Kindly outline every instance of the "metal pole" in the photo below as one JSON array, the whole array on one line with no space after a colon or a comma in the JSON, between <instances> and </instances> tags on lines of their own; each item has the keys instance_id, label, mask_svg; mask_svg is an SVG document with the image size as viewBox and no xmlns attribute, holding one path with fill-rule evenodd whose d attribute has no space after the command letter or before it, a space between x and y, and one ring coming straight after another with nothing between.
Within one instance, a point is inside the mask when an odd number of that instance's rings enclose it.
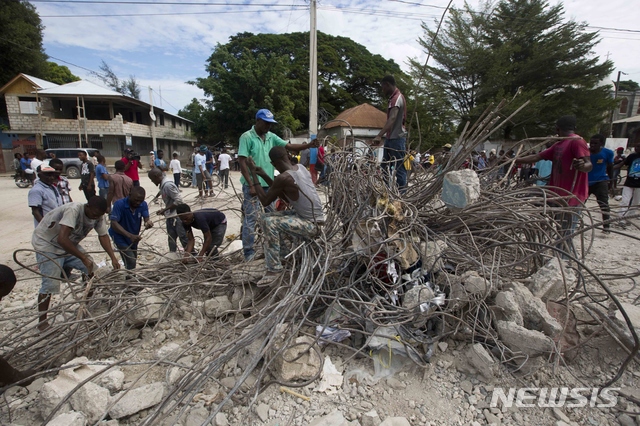
<instances>
[{"instance_id":1,"label":"metal pole","mask_svg":"<svg viewBox=\"0 0 640 426\"><path fill-rule=\"evenodd\" d=\"M150 117L151 119L150 130L152 141L153 151L157 153L157 144L155 130L155 115L153 112L153 106L152 89L153 88L149 87L150 110Z\"/></svg>"},{"instance_id":2,"label":"metal pole","mask_svg":"<svg viewBox=\"0 0 640 426\"><path fill-rule=\"evenodd\" d=\"M621 74L628 75L620 70L617 75L617 78L614 89L614 101L616 100L618 91L618 88L620 80ZM610 128L609 134L612 139L613 135L613 123L614 113L617 106L611 111Z\"/></svg>"},{"instance_id":3,"label":"metal pole","mask_svg":"<svg viewBox=\"0 0 640 426\"><path fill-rule=\"evenodd\" d=\"M36 97L36 106L38 114L39 128L39 134L37 139L36 140L36 148L39 149L43 149L43 139L42 116L42 107L40 99L38 95L38 88L34 86Z\"/></svg>"},{"instance_id":4,"label":"metal pole","mask_svg":"<svg viewBox=\"0 0 640 426\"><path fill-rule=\"evenodd\" d=\"M81 129L80 123L81 115L80 99L78 95L77 97L77 115L79 144L78 147L80 148L84 147L82 142Z\"/></svg>"},{"instance_id":5,"label":"metal pole","mask_svg":"<svg viewBox=\"0 0 640 426\"><path fill-rule=\"evenodd\" d=\"M83 96L81 97L82 103L82 107L83 119L85 138L85 147L89 148L89 143L87 129L87 121L85 103L84 97Z\"/></svg>"},{"instance_id":6,"label":"metal pole","mask_svg":"<svg viewBox=\"0 0 640 426\"><path fill-rule=\"evenodd\" d=\"M317 29L316 8L317 4L316 0L310 0L310 74L309 97L309 135L316 135L318 131L318 109L317 76Z\"/></svg>"}]
</instances>

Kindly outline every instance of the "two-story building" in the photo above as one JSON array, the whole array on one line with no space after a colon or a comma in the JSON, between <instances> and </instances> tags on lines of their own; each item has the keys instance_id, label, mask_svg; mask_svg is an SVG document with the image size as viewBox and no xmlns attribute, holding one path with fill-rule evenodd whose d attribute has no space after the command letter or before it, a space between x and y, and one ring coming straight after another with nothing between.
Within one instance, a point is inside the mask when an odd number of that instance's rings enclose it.
<instances>
[{"instance_id":1,"label":"two-story building","mask_svg":"<svg viewBox=\"0 0 640 426\"><path fill-rule=\"evenodd\" d=\"M613 112L613 122L612 129L614 138L630 138L635 132L640 131L640 90L636 91L621 91L617 93L616 98L619 102L619 104Z\"/></svg>"},{"instance_id":2,"label":"two-story building","mask_svg":"<svg viewBox=\"0 0 640 426\"><path fill-rule=\"evenodd\" d=\"M84 80L58 85L20 73L0 89L6 104L6 123L2 132L13 136L12 151L21 152L28 141L34 141L33 145L44 148L87 147L98 149L111 162L120 158L125 148L130 148L144 156L153 149L153 139L156 138L157 148L164 150L168 160L172 152L178 152L181 159L186 160L190 156L197 139L191 133L192 121L167 112L160 108ZM5 163L12 160L5 155Z\"/></svg>"}]
</instances>

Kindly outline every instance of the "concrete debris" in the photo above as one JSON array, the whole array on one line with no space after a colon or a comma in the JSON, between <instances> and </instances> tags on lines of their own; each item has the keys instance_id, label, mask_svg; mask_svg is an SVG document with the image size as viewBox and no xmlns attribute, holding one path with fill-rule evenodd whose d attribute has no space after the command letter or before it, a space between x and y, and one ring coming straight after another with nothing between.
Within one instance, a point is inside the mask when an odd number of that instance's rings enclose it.
<instances>
[{"instance_id":1,"label":"concrete debris","mask_svg":"<svg viewBox=\"0 0 640 426\"><path fill-rule=\"evenodd\" d=\"M341 373L332 362L329 356L325 356L322 371L321 379L319 383L314 390L317 392L324 392L328 394L332 394L337 393L343 384L343 377Z\"/></svg>"},{"instance_id":2,"label":"concrete debris","mask_svg":"<svg viewBox=\"0 0 640 426\"><path fill-rule=\"evenodd\" d=\"M107 368L107 366L101 365L91 365L89 359L86 357L78 357L64 364L58 375L59 377L66 378L74 382L79 383L87 379L103 369Z\"/></svg>"},{"instance_id":3,"label":"concrete debris","mask_svg":"<svg viewBox=\"0 0 640 426\"><path fill-rule=\"evenodd\" d=\"M231 270L231 277L233 284L240 286L240 285L252 283L256 283L263 277L265 269L265 259L259 259L237 265Z\"/></svg>"},{"instance_id":4,"label":"concrete debris","mask_svg":"<svg viewBox=\"0 0 640 426\"><path fill-rule=\"evenodd\" d=\"M47 426L84 426L87 424L87 420L84 414L80 412L72 411L58 415L54 419L47 423Z\"/></svg>"},{"instance_id":5,"label":"concrete debris","mask_svg":"<svg viewBox=\"0 0 640 426\"><path fill-rule=\"evenodd\" d=\"M379 426L381 422L381 420L376 410L372 410L362 414L361 421L360 419L361 426Z\"/></svg>"},{"instance_id":6,"label":"concrete debris","mask_svg":"<svg viewBox=\"0 0 640 426\"><path fill-rule=\"evenodd\" d=\"M411 426L411 423L404 417L388 417L378 426Z\"/></svg>"},{"instance_id":7,"label":"concrete debris","mask_svg":"<svg viewBox=\"0 0 640 426\"><path fill-rule=\"evenodd\" d=\"M156 351L156 356L158 359L162 359L172 356L176 357L180 355L179 352L181 345L175 342L171 342L163 346Z\"/></svg>"},{"instance_id":8,"label":"concrete debris","mask_svg":"<svg viewBox=\"0 0 640 426\"><path fill-rule=\"evenodd\" d=\"M444 264L442 256L447 246L446 242L442 240L430 240L425 242L424 241L420 243L420 247L422 264L423 269L429 271L444 269Z\"/></svg>"},{"instance_id":9,"label":"concrete debris","mask_svg":"<svg viewBox=\"0 0 640 426\"><path fill-rule=\"evenodd\" d=\"M568 268L565 262L554 257L543 267L530 277L529 282L527 286L535 296L545 300L559 300L565 297L565 282L568 292L574 286L577 280L576 276L572 270Z\"/></svg>"},{"instance_id":10,"label":"concrete debris","mask_svg":"<svg viewBox=\"0 0 640 426\"><path fill-rule=\"evenodd\" d=\"M113 393L117 392L121 390L123 386L125 377L124 373L120 370L114 369L108 370L108 372L101 376L99 380L101 385Z\"/></svg>"},{"instance_id":11,"label":"concrete debris","mask_svg":"<svg viewBox=\"0 0 640 426\"><path fill-rule=\"evenodd\" d=\"M464 287L465 291L473 295L486 295L490 293L492 289L492 283L488 280L482 277L475 271L468 271L461 276L461 282Z\"/></svg>"},{"instance_id":12,"label":"concrete debris","mask_svg":"<svg viewBox=\"0 0 640 426\"><path fill-rule=\"evenodd\" d=\"M523 318L517 303L514 293L510 291L502 291L497 294L495 298L495 307L499 309L498 319L513 322L521 326L525 325L524 324Z\"/></svg>"},{"instance_id":13,"label":"concrete debris","mask_svg":"<svg viewBox=\"0 0 640 426\"><path fill-rule=\"evenodd\" d=\"M385 237L378 222L374 220L360 220L358 223L352 236L352 245L355 252L367 257L373 257L377 253L378 253L381 247L381 242L385 240Z\"/></svg>"},{"instance_id":14,"label":"concrete debris","mask_svg":"<svg viewBox=\"0 0 640 426\"><path fill-rule=\"evenodd\" d=\"M234 291L231 298L231 303L232 309L244 309L249 307L253 304L255 297L258 292L258 288L252 284L246 284L235 287ZM264 270L261 272L264 273Z\"/></svg>"},{"instance_id":15,"label":"concrete debris","mask_svg":"<svg viewBox=\"0 0 640 426\"><path fill-rule=\"evenodd\" d=\"M199 426L203 425L210 414L209 410L200 405L197 405L189 410L189 412L185 420L184 426Z\"/></svg>"},{"instance_id":16,"label":"concrete debris","mask_svg":"<svg viewBox=\"0 0 640 426\"><path fill-rule=\"evenodd\" d=\"M153 407L162 400L165 391L164 384L160 382L156 382L140 387L118 393L113 397L113 401L118 400L115 404L109 411L110 418L118 419L129 416L147 408Z\"/></svg>"},{"instance_id":17,"label":"concrete debris","mask_svg":"<svg viewBox=\"0 0 640 426\"><path fill-rule=\"evenodd\" d=\"M213 318L217 318L223 316L230 311L232 311L233 307L232 303L226 295L218 296L212 299L206 300L204 306L204 310L206 315Z\"/></svg>"},{"instance_id":18,"label":"concrete debris","mask_svg":"<svg viewBox=\"0 0 640 426\"><path fill-rule=\"evenodd\" d=\"M98 421L106 411L110 400L110 394L108 390L91 382L87 382L77 391L72 394L69 400L73 408L78 411L82 411L87 417L87 421L92 424Z\"/></svg>"},{"instance_id":19,"label":"concrete debris","mask_svg":"<svg viewBox=\"0 0 640 426\"><path fill-rule=\"evenodd\" d=\"M515 298L523 319L523 324L519 324L529 329L543 332L549 336L554 337L562 331L562 326L557 320L550 315L544 302L533 294L529 289L522 284L514 281L510 286L514 294Z\"/></svg>"},{"instance_id":20,"label":"concrete debris","mask_svg":"<svg viewBox=\"0 0 640 426\"><path fill-rule=\"evenodd\" d=\"M138 327L157 322L161 317L166 302L161 297L154 295L150 289L145 289L136 296L136 309L133 310L127 313L127 320L130 325Z\"/></svg>"},{"instance_id":21,"label":"concrete debris","mask_svg":"<svg viewBox=\"0 0 640 426\"><path fill-rule=\"evenodd\" d=\"M256 413L262 422L266 422L267 421L269 417L268 413L270 408L269 406L263 403L264 404L259 404L256 408Z\"/></svg>"},{"instance_id":22,"label":"concrete debris","mask_svg":"<svg viewBox=\"0 0 640 426\"><path fill-rule=\"evenodd\" d=\"M71 380L66 377L57 376L54 380L44 384L38 396L38 405L40 409L41 416L44 418L48 417L54 409L76 386L77 382ZM69 401L61 406L59 412L71 411L71 407Z\"/></svg>"},{"instance_id":23,"label":"concrete debris","mask_svg":"<svg viewBox=\"0 0 640 426\"><path fill-rule=\"evenodd\" d=\"M448 347L448 343L444 342L439 342L438 344L438 348L443 352L445 352L446 351Z\"/></svg>"},{"instance_id":24,"label":"concrete debris","mask_svg":"<svg viewBox=\"0 0 640 426\"><path fill-rule=\"evenodd\" d=\"M217 413L215 417L214 418L214 422L215 426L229 426L230 424L225 413Z\"/></svg>"},{"instance_id":25,"label":"concrete debris","mask_svg":"<svg viewBox=\"0 0 640 426\"><path fill-rule=\"evenodd\" d=\"M497 368L496 362L489 352L479 343L476 343L468 346L464 351L462 355L464 355L456 360L456 366L458 370L466 374L470 374L482 379L487 382L492 382L495 377Z\"/></svg>"},{"instance_id":26,"label":"concrete debris","mask_svg":"<svg viewBox=\"0 0 640 426\"><path fill-rule=\"evenodd\" d=\"M632 304L631 303L621 302L622 306L630 320L637 334L640 335L640 307ZM628 341L633 341L633 337L623 316L620 310L615 310L615 316L613 320L616 325L618 325L621 331L622 329L626 336Z\"/></svg>"},{"instance_id":27,"label":"concrete debris","mask_svg":"<svg viewBox=\"0 0 640 426\"><path fill-rule=\"evenodd\" d=\"M620 425L623 426L636 426L636 422L627 414L623 412L617 419Z\"/></svg>"},{"instance_id":28,"label":"concrete debris","mask_svg":"<svg viewBox=\"0 0 640 426\"><path fill-rule=\"evenodd\" d=\"M480 198L480 181L475 171L468 169L463 169L446 173L443 183L441 199L449 208L463 209L472 204Z\"/></svg>"},{"instance_id":29,"label":"concrete debris","mask_svg":"<svg viewBox=\"0 0 640 426\"><path fill-rule=\"evenodd\" d=\"M499 418L488 410L489 409L483 409L483 414L486 420L489 425L496 425L500 426L501 422Z\"/></svg>"},{"instance_id":30,"label":"concrete debris","mask_svg":"<svg viewBox=\"0 0 640 426\"><path fill-rule=\"evenodd\" d=\"M396 390L402 390L406 388L406 384L403 382L392 376L386 378L386 383L389 388Z\"/></svg>"},{"instance_id":31,"label":"concrete debris","mask_svg":"<svg viewBox=\"0 0 640 426\"><path fill-rule=\"evenodd\" d=\"M410 310L415 309L422 304L431 301L435 296L433 291L426 285L416 285L404 294L404 298L402 304L403 308Z\"/></svg>"},{"instance_id":32,"label":"concrete debris","mask_svg":"<svg viewBox=\"0 0 640 426\"><path fill-rule=\"evenodd\" d=\"M537 356L545 353L549 353L553 351L555 346L552 340L542 332L535 330L530 330L513 322L502 321L498 320L496 323L496 328L501 341L513 351L519 351L531 356Z\"/></svg>"},{"instance_id":33,"label":"concrete debris","mask_svg":"<svg viewBox=\"0 0 640 426\"><path fill-rule=\"evenodd\" d=\"M310 348L314 343L314 339L304 336L297 338L279 355L274 359L274 362L270 365L278 379L286 382L308 380L314 378L322 367L322 361L314 347ZM285 360L296 360L291 362Z\"/></svg>"},{"instance_id":34,"label":"concrete debris","mask_svg":"<svg viewBox=\"0 0 640 426\"><path fill-rule=\"evenodd\" d=\"M349 426L349 422L347 420L340 411L336 410L331 413L323 417L314 420L309 423L308 426Z\"/></svg>"}]
</instances>

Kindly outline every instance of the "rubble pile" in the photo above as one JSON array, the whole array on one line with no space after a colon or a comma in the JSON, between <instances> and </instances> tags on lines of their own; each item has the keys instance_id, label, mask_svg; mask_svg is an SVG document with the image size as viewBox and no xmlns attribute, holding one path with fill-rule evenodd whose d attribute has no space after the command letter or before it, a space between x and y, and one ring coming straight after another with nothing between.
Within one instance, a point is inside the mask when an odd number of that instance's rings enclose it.
<instances>
[{"instance_id":1,"label":"rubble pile","mask_svg":"<svg viewBox=\"0 0 640 426\"><path fill-rule=\"evenodd\" d=\"M601 278L589 271L559 230L558 218L566 212L566 204L541 205L541 197L554 198L553 192L543 189L488 191L473 171L456 171L472 149L509 119L500 119L500 105L467 130L442 172L423 176L404 193L387 186L375 163L363 157L353 163L345 156L327 160L332 172L327 197L327 220L316 240L302 241L292 238L285 272L269 289L255 286L264 272L263 260L241 263L238 251L195 265L170 262L129 271L114 271L93 279L84 296L79 283L66 285L59 305L53 308L51 329L44 336L33 333L34 313L18 313L10 317L16 331L0 339L0 347L7 358L21 368L50 368L37 395L40 418L56 424L187 424L249 424L248 418L265 423L281 414L296 417L286 406L270 406L263 395L281 393L314 412L294 424L331 425L405 425L428 421L421 413L408 418L385 415L368 401L377 383L384 383L383 399L407 386L395 376L410 367L428 372L435 353L455 350L455 374L448 372L454 361L437 360L438 372L461 387L447 395L465 398L466 410L455 413L460 422L493 421L512 415L486 405L486 389L459 379L462 373L476 377L488 385L509 372L527 373L552 360L562 359L579 344L571 314L578 309L604 321L603 300L591 304L585 289L599 287L620 314L612 320L635 357L639 342L631 319ZM326 355L333 347L366 357L374 372L334 365ZM308 403L311 386L333 396L345 409L331 410ZM359 412L346 408L351 400L358 402ZM14 407L29 403L22 398ZM627 307L636 319L636 308Z\"/></svg>"}]
</instances>

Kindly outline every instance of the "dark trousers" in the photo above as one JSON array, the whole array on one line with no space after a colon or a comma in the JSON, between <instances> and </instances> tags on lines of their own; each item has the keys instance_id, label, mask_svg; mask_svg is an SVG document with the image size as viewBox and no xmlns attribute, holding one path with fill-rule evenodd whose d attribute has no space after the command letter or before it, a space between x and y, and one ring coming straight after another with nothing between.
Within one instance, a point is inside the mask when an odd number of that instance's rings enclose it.
<instances>
[{"instance_id":1,"label":"dark trousers","mask_svg":"<svg viewBox=\"0 0 640 426\"><path fill-rule=\"evenodd\" d=\"M140 185L140 181L138 180L133 180L133 186L135 187L139 187Z\"/></svg>"},{"instance_id":2,"label":"dark trousers","mask_svg":"<svg viewBox=\"0 0 640 426\"><path fill-rule=\"evenodd\" d=\"M212 239L210 246L206 248L205 253L207 256L211 253L212 256L216 256L218 252L218 249L222 244L226 233L227 225L226 223L223 223L210 230Z\"/></svg>"},{"instance_id":3,"label":"dark trousers","mask_svg":"<svg viewBox=\"0 0 640 426\"><path fill-rule=\"evenodd\" d=\"M166 225L168 236L168 240L169 248L170 252L177 252L177 240L179 239L183 247L186 248L187 244L187 239L186 232L182 224L182 221L176 217L171 218L166 218Z\"/></svg>"},{"instance_id":4,"label":"dark trousers","mask_svg":"<svg viewBox=\"0 0 640 426\"><path fill-rule=\"evenodd\" d=\"M83 185L82 190L87 200L88 202L90 198L96 195L95 187L88 188L84 186Z\"/></svg>"},{"instance_id":5,"label":"dark trousers","mask_svg":"<svg viewBox=\"0 0 640 426\"><path fill-rule=\"evenodd\" d=\"M596 199L602 212L603 222L609 221L610 217L610 209L608 201L609 196L608 192L609 188L608 181L603 181L601 182L597 182L589 186L589 195L594 194L596 197ZM610 229L610 223L605 223L603 226L604 229Z\"/></svg>"},{"instance_id":6,"label":"dark trousers","mask_svg":"<svg viewBox=\"0 0 640 426\"><path fill-rule=\"evenodd\" d=\"M22 380L31 375L32 372L22 372L12 367L4 358L0 357L0 388L17 382ZM25 386L28 384L24 383L23 385Z\"/></svg>"},{"instance_id":7,"label":"dark trousers","mask_svg":"<svg viewBox=\"0 0 640 426\"><path fill-rule=\"evenodd\" d=\"M220 169L219 174L221 181L223 181L225 189L226 188L228 187L229 173L229 169L224 169L226 170L221 170Z\"/></svg>"},{"instance_id":8,"label":"dark trousers","mask_svg":"<svg viewBox=\"0 0 640 426\"><path fill-rule=\"evenodd\" d=\"M176 186L176 187L180 188L180 185L181 173L175 173L173 174L174 178L174 182Z\"/></svg>"},{"instance_id":9,"label":"dark trousers","mask_svg":"<svg viewBox=\"0 0 640 426\"><path fill-rule=\"evenodd\" d=\"M126 246L116 245L119 251L126 269L129 270L135 269L137 260L137 248L131 248Z\"/></svg>"}]
</instances>

